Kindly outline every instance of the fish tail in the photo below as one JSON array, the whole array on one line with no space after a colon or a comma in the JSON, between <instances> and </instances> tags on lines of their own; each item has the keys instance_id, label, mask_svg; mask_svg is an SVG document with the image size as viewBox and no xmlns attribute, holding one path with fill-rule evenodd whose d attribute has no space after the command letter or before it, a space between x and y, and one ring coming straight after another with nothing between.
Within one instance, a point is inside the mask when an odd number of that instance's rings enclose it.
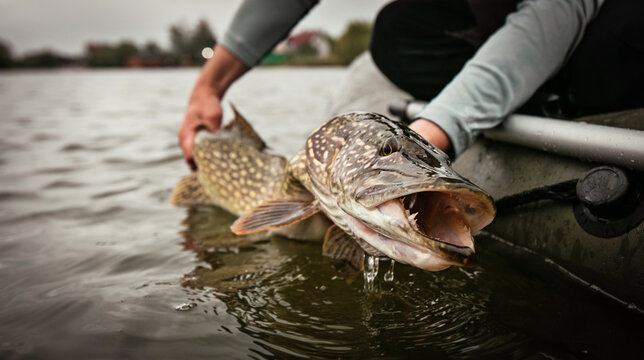
<instances>
[{"instance_id":1,"label":"fish tail","mask_svg":"<svg viewBox=\"0 0 644 360\"><path fill-rule=\"evenodd\" d=\"M209 195L205 193L205 192L198 180L196 174L192 174L182 178L175 187L170 199L171 204L178 206L203 205L211 205L213 202Z\"/></svg>"}]
</instances>

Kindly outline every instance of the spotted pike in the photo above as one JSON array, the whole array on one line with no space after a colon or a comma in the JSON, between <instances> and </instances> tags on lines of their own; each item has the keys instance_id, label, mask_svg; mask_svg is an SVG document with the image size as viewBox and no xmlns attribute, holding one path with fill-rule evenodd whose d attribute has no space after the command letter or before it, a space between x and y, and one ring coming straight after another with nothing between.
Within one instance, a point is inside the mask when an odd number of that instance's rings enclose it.
<instances>
[{"instance_id":1,"label":"spotted pike","mask_svg":"<svg viewBox=\"0 0 644 360\"><path fill-rule=\"evenodd\" d=\"M233 232L240 235L268 230L299 239L324 239L323 253L334 258L347 260L357 268L361 268L364 254L381 255L427 270L440 270L452 265L468 265L476 262L472 233L477 232L492 221L495 211L491 196L450 169L448 157L407 127L378 114L354 112L332 118L309 136L303 148L288 162L283 157L266 152L266 145L242 116L235 109L235 119L217 133L198 135L193 152L198 169L197 173L183 178L176 187L171 200L174 205L210 204L221 207L239 217L231 227Z\"/></svg>"}]
</instances>

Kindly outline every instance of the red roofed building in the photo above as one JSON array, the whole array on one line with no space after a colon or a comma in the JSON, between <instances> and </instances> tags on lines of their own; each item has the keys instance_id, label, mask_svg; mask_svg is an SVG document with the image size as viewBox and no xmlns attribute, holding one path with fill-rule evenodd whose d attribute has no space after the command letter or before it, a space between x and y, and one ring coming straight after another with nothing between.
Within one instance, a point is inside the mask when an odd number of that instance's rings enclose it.
<instances>
[{"instance_id":1,"label":"red roofed building","mask_svg":"<svg viewBox=\"0 0 644 360\"><path fill-rule=\"evenodd\" d=\"M304 31L299 33L290 35L287 39L279 43L275 48L273 52L277 54L288 54L299 53L307 51L314 51L316 56L320 58L327 58L331 52L331 44L329 40L325 35L318 31Z\"/></svg>"}]
</instances>

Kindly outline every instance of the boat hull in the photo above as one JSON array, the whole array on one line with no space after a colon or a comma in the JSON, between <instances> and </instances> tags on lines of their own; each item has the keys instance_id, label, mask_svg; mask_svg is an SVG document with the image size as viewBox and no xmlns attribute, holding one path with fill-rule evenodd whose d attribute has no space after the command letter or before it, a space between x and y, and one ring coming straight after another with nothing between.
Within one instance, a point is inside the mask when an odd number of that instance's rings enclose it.
<instances>
[{"instance_id":1,"label":"boat hull","mask_svg":"<svg viewBox=\"0 0 644 360\"><path fill-rule=\"evenodd\" d=\"M542 200L515 207L501 214L485 230L515 245L534 252L562 267L571 274L628 303L632 303L644 310L644 222L623 235L609 238L600 238L587 233L576 220L573 208L574 202ZM532 189L581 177L585 172L598 165L566 157L484 139L480 139L454 163L454 169L491 194L494 199L498 199Z\"/></svg>"},{"instance_id":2,"label":"boat hull","mask_svg":"<svg viewBox=\"0 0 644 360\"><path fill-rule=\"evenodd\" d=\"M512 245L518 267L524 264L527 258L519 253L521 248L546 260L546 264L561 270L571 278L589 286L596 292L615 297L620 302L633 305L644 311L644 224L640 224L628 233L610 238L600 238L589 234L579 226L573 212L573 204L546 200L523 205L498 216L485 230L491 233L501 246ZM604 164L591 163L569 157L486 139L481 137L453 163L454 168L461 174L488 192L496 199L533 189L573 179L577 179L590 169ZM397 88L378 70L368 54L363 54L355 60L349 68L347 78L330 103L329 116L342 112L358 110L387 114L389 104L396 99L412 100L411 96ZM620 113L590 117L581 120L601 125L644 130L644 109ZM486 245L484 237L477 245L485 250ZM532 269L541 269L542 262ZM364 89L373 89L378 91L368 91Z\"/></svg>"}]
</instances>

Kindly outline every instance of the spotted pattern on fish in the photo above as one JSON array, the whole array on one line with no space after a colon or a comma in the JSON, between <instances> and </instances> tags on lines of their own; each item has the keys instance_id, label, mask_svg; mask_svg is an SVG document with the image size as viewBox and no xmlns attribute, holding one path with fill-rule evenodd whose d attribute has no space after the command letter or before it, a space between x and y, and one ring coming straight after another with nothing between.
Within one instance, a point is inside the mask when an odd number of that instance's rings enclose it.
<instances>
[{"instance_id":1,"label":"spotted pattern on fish","mask_svg":"<svg viewBox=\"0 0 644 360\"><path fill-rule=\"evenodd\" d=\"M299 179L309 191L315 189L320 192L327 193L337 191L356 181L360 181L361 174L365 169L383 167L401 161L395 157L382 157L377 155L381 145L390 136L404 136L417 142L427 144L427 142L416 133L399 126L394 126L390 120L383 116L371 113L354 112L333 118L311 134L305 144L305 148L292 160L301 163L300 156L305 155L308 169L308 177ZM448 163L447 155L432 148L433 156L420 156L422 161L419 165L427 171L423 175L435 176L445 174L451 175L451 169L446 169L436 157ZM350 147L343 152L342 156L338 157L339 151L350 142Z\"/></svg>"},{"instance_id":2,"label":"spotted pattern on fish","mask_svg":"<svg viewBox=\"0 0 644 360\"><path fill-rule=\"evenodd\" d=\"M239 216L230 228L234 233L242 235L265 230L275 230L286 236L315 239L329 233L326 250L338 250L340 256L351 254L351 263L355 265L358 246L370 254L381 254L429 270L439 270L451 265L465 265L475 260L471 231L477 231L494 219L494 205L489 195L453 171L446 154L435 148L415 132L378 114L354 112L340 115L326 122L308 137L303 148L288 163L283 157L267 153L264 143L245 120L237 113L233 122L214 134L197 139L193 150L198 168L196 186L194 180L182 182L184 189L175 189L176 199L187 199L190 192L203 201L204 193L211 202ZM338 236L336 231L325 231L330 225L326 217L349 236ZM411 196L422 198L420 207L405 205Z\"/></svg>"},{"instance_id":3,"label":"spotted pattern on fish","mask_svg":"<svg viewBox=\"0 0 644 360\"><path fill-rule=\"evenodd\" d=\"M283 157L269 154L255 148L249 147L233 139L210 139L201 141L196 144L195 161L199 168L197 175L199 181L204 187L204 192L210 196L214 203L220 204L221 207L234 214L239 215L257 206L281 192L283 183L282 179L286 161Z\"/></svg>"},{"instance_id":4,"label":"spotted pattern on fish","mask_svg":"<svg viewBox=\"0 0 644 360\"><path fill-rule=\"evenodd\" d=\"M238 216L270 200L284 198L311 200L311 196L298 179L307 177L304 168L304 156L295 156L288 164L284 157L266 152L266 145L240 113L233 107L235 118L225 127L214 133L198 133L193 150L194 158L198 168L197 173L183 178L175 188L171 201L174 205L216 205Z\"/></svg>"}]
</instances>

